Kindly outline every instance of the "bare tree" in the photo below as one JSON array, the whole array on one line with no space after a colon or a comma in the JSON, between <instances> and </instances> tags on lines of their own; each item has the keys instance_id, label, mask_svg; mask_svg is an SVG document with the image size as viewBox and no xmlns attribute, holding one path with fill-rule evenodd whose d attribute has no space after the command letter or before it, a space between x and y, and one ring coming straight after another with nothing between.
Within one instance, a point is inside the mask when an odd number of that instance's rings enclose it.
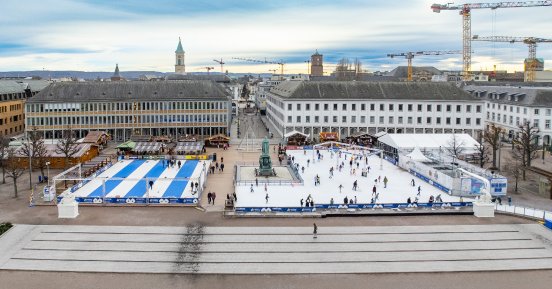
<instances>
[{"instance_id":1,"label":"bare tree","mask_svg":"<svg viewBox=\"0 0 552 289\"><path fill-rule=\"evenodd\" d=\"M523 169L522 175L524 182L526 179L526 167L531 167L531 161L537 157L537 152L539 148L538 144L539 130L537 127L531 125L529 121L525 121L525 122L518 126L519 130L513 140L514 149L513 152L513 156L518 158L521 162L521 164L524 168Z\"/></svg>"},{"instance_id":2,"label":"bare tree","mask_svg":"<svg viewBox=\"0 0 552 289\"><path fill-rule=\"evenodd\" d=\"M7 156L7 149L9 145L9 139L7 138L2 134L0 134L0 165L2 169L2 184L5 184L5 177L6 173L5 168L5 164L6 160L5 159Z\"/></svg>"},{"instance_id":3,"label":"bare tree","mask_svg":"<svg viewBox=\"0 0 552 289\"><path fill-rule=\"evenodd\" d=\"M46 167L47 159L49 154L43 139L41 133L36 130L34 127L29 133L29 142L24 142L21 148L21 153L25 156L32 159L32 167L40 169L43 180L44 178L44 171Z\"/></svg>"},{"instance_id":4,"label":"bare tree","mask_svg":"<svg viewBox=\"0 0 552 289\"><path fill-rule=\"evenodd\" d=\"M74 136L74 132L71 127L69 127L63 131L62 138L58 142L56 146L56 152L64 155L65 159L65 167L69 167L69 159L73 156L79 151L78 146L77 140Z\"/></svg>"},{"instance_id":5,"label":"bare tree","mask_svg":"<svg viewBox=\"0 0 552 289\"><path fill-rule=\"evenodd\" d=\"M455 134L453 134L451 138L447 143L446 151L451 155L449 156L455 156L453 157L458 158L460 154L464 151L465 143L463 140L459 139L459 137Z\"/></svg>"},{"instance_id":6,"label":"bare tree","mask_svg":"<svg viewBox=\"0 0 552 289\"><path fill-rule=\"evenodd\" d=\"M20 163L20 158L17 157L16 152L14 148L9 148L7 151L6 169L6 173L7 177L12 179L14 184L13 183L14 189L14 198L17 198L18 196L17 182L18 178L22 176L25 171L26 170L21 162Z\"/></svg>"},{"instance_id":7,"label":"bare tree","mask_svg":"<svg viewBox=\"0 0 552 289\"><path fill-rule=\"evenodd\" d=\"M480 133L478 139L479 145L476 145L475 147L477 154L477 159L481 168L489 161L489 147L484 142L482 133Z\"/></svg>"},{"instance_id":8,"label":"bare tree","mask_svg":"<svg viewBox=\"0 0 552 289\"><path fill-rule=\"evenodd\" d=\"M507 167L506 170L515 180L515 187L514 192L518 194L518 187L519 179L522 174L522 172L524 172L522 164L522 160L521 155L518 154L516 150L514 150L512 154L512 158Z\"/></svg>"},{"instance_id":9,"label":"bare tree","mask_svg":"<svg viewBox=\"0 0 552 289\"><path fill-rule=\"evenodd\" d=\"M493 157L492 162L492 166L493 168L497 168L497 152L500 148L501 143L500 136L503 132L503 129L494 125L495 124L492 124L486 128L483 133L483 139L489 144L492 151L492 155Z\"/></svg>"}]
</instances>

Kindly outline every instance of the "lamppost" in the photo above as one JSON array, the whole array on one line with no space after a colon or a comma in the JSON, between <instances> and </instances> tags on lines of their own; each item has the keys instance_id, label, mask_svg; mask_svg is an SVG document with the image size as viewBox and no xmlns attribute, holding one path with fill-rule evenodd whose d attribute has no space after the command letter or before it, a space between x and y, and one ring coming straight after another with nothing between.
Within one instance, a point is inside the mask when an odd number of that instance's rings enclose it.
<instances>
[{"instance_id":1,"label":"lamppost","mask_svg":"<svg viewBox=\"0 0 552 289\"><path fill-rule=\"evenodd\" d=\"M31 156L32 152L30 142L30 137L27 136L26 141L27 139L27 150L28 154L29 172L29 181L30 189L32 190L32 154Z\"/></svg>"},{"instance_id":2,"label":"lamppost","mask_svg":"<svg viewBox=\"0 0 552 289\"><path fill-rule=\"evenodd\" d=\"M49 185L49 180L50 182L49 175L49 170L50 162L46 162L45 164L47 167L47 185Z\"/></svg>"}]
</instances>

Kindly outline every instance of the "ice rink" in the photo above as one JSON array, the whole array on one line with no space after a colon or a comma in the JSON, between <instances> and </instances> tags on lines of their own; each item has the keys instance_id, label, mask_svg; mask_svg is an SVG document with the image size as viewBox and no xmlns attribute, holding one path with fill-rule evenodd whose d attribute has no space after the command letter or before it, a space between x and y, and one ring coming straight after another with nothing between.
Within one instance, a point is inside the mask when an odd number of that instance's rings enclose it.
<instances>
[{"instance_id":1,"label":"ice rink","mask_svg":"<svg viewBox=\"0 0 552 289\"><path fill-rule=\"evenodd\" d=\"M73 193L76 199L84 202L88 202L87 200L104 198L109 199L119 199L160 198L167 199L174 198L178 199L187 198L198 198L197 194L192 194L191 183L197 181L203 169L209 165L206 161L188 160L181 160L181 166L175 165L171 167L166 165L163 160L121 160L99 175L92 179Z\"/></svg>"},{"instance_id":2,"label":"ice rink","mask_svg":"<svg viewBox=\"0 0 552 289\"><path fill-rule=\"evenodd\" d=\"M356 200L356 204L370 204L375 196L373 192L374 185L379 198L373 201L378 204L403 203L410 197L413 203L417 197L419 203L427 203L431 195L435 197L440 196L444 202L460 202L458 197L448 195L444 192L385 160L380 160L379 155L368 156L368 163L365 158L354 162L352 167L349 163L353 152L359 155L360 151L342 151L341 158L327 150L319 150L323 158L313 162L313 150L288 150L287 154L295 159L295 163L299 165L299 172L304 181L304 185L297 184L291 185L269 185L265 188L263 178L259 178L259 186L253 185L253 193L250 185L237 186L235 190L237 195L236 207L301 207L300 199L306 200L310 194L315 204L330 204L332 197L334 204L344 204L344 198ZM367 177L360 176L362 169L370 167ZM314 181L317 174L320 179L320 184L316 186ZM335 167L343 162L343 169L340 171ZM334 168L333 177L330 177L330 167ZM357 181L358 186L355 191L352 184ZM388 180L386 188L383 181L386 176ZM418 197L418 187L420 187L420 193ZM411 183L414 178L415 186ZM382 181L375 182L378 178ZM265 199L268 193L268 201ZM303 173L301 167L305 168ZM467 199L463 201L472 201Z\"/></svg>"}]
</instances>

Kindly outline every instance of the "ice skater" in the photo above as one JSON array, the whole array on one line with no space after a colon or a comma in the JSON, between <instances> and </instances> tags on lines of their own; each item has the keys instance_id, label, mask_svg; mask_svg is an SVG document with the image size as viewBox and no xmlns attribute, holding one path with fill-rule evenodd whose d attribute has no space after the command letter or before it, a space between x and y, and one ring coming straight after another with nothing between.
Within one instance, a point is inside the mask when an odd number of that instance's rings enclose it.
<instances>
[{"instance_id":1,"label":"ice skater","mask_svg":"<svg viewBox=\"0 0 552 289\"><path fill-rule=\"evenodd\" d=\"M421 192L421 186L418 186L418 192L417 196L420 196Z\"/></svg>"},{"instance_id":2,"label":"ice skater","mask_svg":"<svg viewBox=\"0 0 552 289\"><path fill-rule=\"evenodd\" d=\"M265 197L266 203L268 203L269 197L268 193L267 192Z\"/></svg>"},{"instance_id":3,"label":"ice skater","mask_svg":"<svg viewBox=\"0 0 552 289\"><path fill-rule=\"evenodd\" d=\"M375 185L374 184L373 189L372 191L374 195L376 194L376 190L377 190Z\"/></svg>"},{"instance_id":4,"label":"ice skater","mask_svg":"<svg viewBox=\"0 0 552 289\"><path fill-rule=\"evenodd\" d=\"M250 191L252 194L254 191L253 184L251 184Z\"/></svg>"},{"instance_id":5,"label":"ice skater","mask_svg":"<svg viewBox=\"0 0 552 289\"><path fill-rule=\"evenodd\" d=\"M302 172L304 175L305 168L306 167L302 166Z\"/></svg>"},{"instance_id":6,"label":"ice skater","mask_svg":"<svg viewBox=\"0 0 552 289\"><path fill-rule=\"evenodd\" d=\"M177 164L179 169L181 168L181 164L182 164L180 160L179 160Z\"/></svg>"},{"instance_id":7,"label":"ice skater","mask_svg":"<svg viewBox=\"0 0 552 289\"><path fill-rule=\"evenodd\" d=\"M386 188L388 182L388 178L385 176L383 181L384 183L384 188Z\"/></svg>"},{"instance_id":8,"label":"ice skater","mask_svg":"<svg viewBox=\"0 0 552 289\"><path fill-rule=\"evenodd\" d=\"M339 188L339 193L343 192L342 191L343 186L341 183L338 188Z\"/></svg>"},{"instance_id":9,"label":"ice skater","mask_svg":"<svg viewBox=\"0 0 552 289\"><path fill-rule=\"evenodd\" d=\"M264 191L267 192L267 183L265 183L264 187Z\"/></svg>"},{"instance_id":10,"label":"ice skater","mask_svg":"<svg viewBox=\"0 0 552 289\"><path fill-rule=\"evenodd\" d=\"M357 186L358 186L357 180L355 180L353 184L353 190L356 191L357 190Z\"/></svg>"},{"instance_id":11,"label":"ice skater","mask_svg":"<svg viewBox=\"0 0 552 289\"><path fill-rule=\"evenodd\" d=\"M413 178L411 181L411 184L414 188L415 186L415 181Z\"/></svg>"},{"instance_id":12,"label":"ice skater","mask_svg":"<svg viewBox=\"0 0 552 289\"><path fill-rule=\"evenodd\" d=\"M304 200L302 198L300 201L300 207L303 207Z\"/></svg>"}]
</instances>

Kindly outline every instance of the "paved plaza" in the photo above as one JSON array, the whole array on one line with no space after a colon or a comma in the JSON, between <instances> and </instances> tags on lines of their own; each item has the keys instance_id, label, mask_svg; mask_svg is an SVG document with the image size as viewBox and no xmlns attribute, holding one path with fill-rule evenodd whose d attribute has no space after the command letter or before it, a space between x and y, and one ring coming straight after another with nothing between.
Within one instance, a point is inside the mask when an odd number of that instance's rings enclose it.
<instances>
[{"instance_id":1,"label":"paved plaza","mask_svg":"<svg viewBox=\"0 0 552 289\"><path fill-rule=\"evenodd\" d=\"M407 226L389 227L320 227L317 239L313 238L311 227L206 227L198 225L183 227L113 227L91 226L50 226L18 225L2 237L0 244L0 270L13 270L92 272L224 274L308 274L337 273L390 273L524 270L535 269L552 269L552 232L537 224L507 225Z\"/></svg>"}]
</instances>

